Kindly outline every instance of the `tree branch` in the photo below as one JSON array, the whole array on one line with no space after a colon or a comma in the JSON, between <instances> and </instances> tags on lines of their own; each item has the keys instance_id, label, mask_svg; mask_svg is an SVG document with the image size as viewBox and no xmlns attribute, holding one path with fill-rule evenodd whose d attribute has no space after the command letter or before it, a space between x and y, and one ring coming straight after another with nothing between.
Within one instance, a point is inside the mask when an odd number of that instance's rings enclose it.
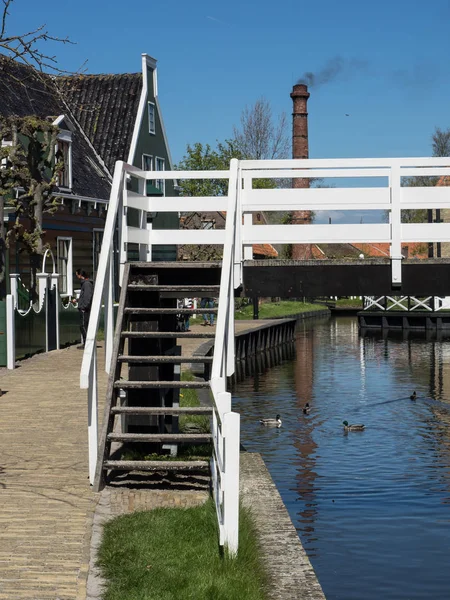
<instances>
[{"instance_id":1,"label":"tree branch","mask_svg":"<svg viewBox=\"0 0 450 600\"><path fill-rule=\"evenodd\" d=\"M44 24L28 32L16 35L6 35L7 25L7 19L9 15L9 8L15 0L2 0L3 4L3 10L1 19L0 40L0 48L13 59L22 61L23 63L40 71L47 69L59 74L73 74L73 72L64 70L58 67L56 56L44 53L38 45L42 42L46 42L50 41L65 44L74 44L68 37L60 37L51 35Z\"/></svg>"}]
</instances>

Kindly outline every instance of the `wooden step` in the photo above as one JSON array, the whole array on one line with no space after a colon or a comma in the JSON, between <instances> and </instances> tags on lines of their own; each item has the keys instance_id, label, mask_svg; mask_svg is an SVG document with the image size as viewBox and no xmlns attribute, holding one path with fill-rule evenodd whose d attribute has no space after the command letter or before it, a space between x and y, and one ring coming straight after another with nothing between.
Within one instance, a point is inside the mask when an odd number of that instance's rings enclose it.
<instances>
[{"instance_id":1,"label":"wooden step","mask_svg":"<svg viewBox=\"0 0 450 600\"><path fill-rule=\"evenodd\" d=\"M117 461L109 460L104 462L103 469L109 470L148 471L168 470L172 471L181 470L190 470L209 469L209 461L205 460L179 461Z\"/></svg>"},{"instance_id":2,"label":"wooden step","mask_svg":"<svg viewBox=\"0 0 450 600\"><path fill-rule=\"evenodd\" d=\"M155 364L166 363L171 364L194 363L212 363L214 357L190 356L141 356L123 355L118 357L118 362L135 363L144 363Z\"/></svg>"},{"instance_id":3,"label":"wooden step","mask_svg":"<svg viewBox=\"0 0 450 600\"><path fill-rule=\"evenodd\" d=\"M185 308L169 308L127 307L125 309L125 313L130 314L168 315L173 314L217 314L218 310L217 308L199 308L195 309Z\"/></svg>"},{"instance_id":4,"label":"wooden step","mask_svg":"<svg viewBox=\"0 0 450 600\"><path fill-rule=\"evenodd\" d=\"M215 338L215 331L205 332L168 332L162 331L150 332L122 331L120 336L127 338L136 339L143 338L141 339L164 338Z\"/></svg>"},{"instance_id":5,"label":"wooden step","mask_svg":"<svg viewBox=\"0 0 450 600\"><path fill-rule=\"evenodd\" d=\"M182 292L186 293L193 292L194 297L214 297L219 295L220 287L219 285L166 285L141 284L129 284L127 289L131 291L146 291L169 292ZM207 295L211 293L211 296Z\"/></svg>"},{"instance_id":6,"label":"wooden step","mask_svg":"<svg viewBox=\"0 0 450 600\"><path fill-rule=\"evenodd\" d=\"M164 433L147 434L143 433L109 433L107 437L108 441L137 442L171 443L209 443L212 439L212 435L205 433L191 433L187 434L181 433L176 434Z\"/></svg>"},{"instance_id":7,"label":"wooden step","mask_svg":"<svg viewBox=\"0 0 450 600\"><path fill-rule=\"evenodd\" d=\"M154 388L198 389L203 388L209 388L209 382L205 381L154 381L140 381L118 380L114 382L114 388L131 389Z\"/></svg>"},{"instance_id":8,"label":"wooden step","mask_svg":"<svg viewBox=\"0 0 450 600\"><path fill-rule=\"evenodd\" d=\"M138 261L134 261L130 263L130 278L138 277L137 270L142 271L152 271L156 272L168 269L179 269L183 270L196 269L202 270L203 269L221 269L222 265L222 261L160 261L156 262Z\"/></svg>"},{"instance_id":9,"label":"wooden step","mask_svg":"<svg viewBox=\"0 0 450 600\"><path fill-rule=\"evenodd\" d=\"M167 415L211 415L213 411L212 407L143 407L121 406L111 407L111 412L114 414L130 414Z\"/></svg>"}]
</instances>

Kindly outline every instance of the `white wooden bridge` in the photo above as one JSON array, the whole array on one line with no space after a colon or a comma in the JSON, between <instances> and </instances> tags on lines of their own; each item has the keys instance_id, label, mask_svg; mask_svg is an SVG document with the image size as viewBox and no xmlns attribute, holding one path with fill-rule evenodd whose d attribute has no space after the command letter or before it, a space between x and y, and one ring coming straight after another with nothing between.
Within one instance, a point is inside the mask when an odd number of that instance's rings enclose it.
<instances>
[{"instance_id":1,"label":"white wooden bridge","mask_svg":"<svg viewBox=\"0 0 450 600\"><path fill-rule=\"evenodd\" d=\"M190 171L146 172L122 162L116 164L94 294L93 304L83 359L80 382L82 388L88 388L89 416L90 480L94 484L98 454L96 360L95 342L101 305L105 304L106 371L112 373L115 368L113 357L113 237L117 226L119 235L120 275L122 279L127 261L127 244L138 244L140 261L152 262L153 246L164 244L223 244L218 313L211 376L209 384L214 400L212 437L213 441L212 472L221 540L234 553L238 549L239 416L232 411L230 394L226 389L226 379L234 372L234 291L241 286L246 287L246 268L252 260L252 244L386 243L390 244L389 281L391 288L401 288L403 282L401 242L450 242L450 223L401 223L401 212L405 209L450 209L450 187L406 187L405 178L417 176L450 176L450 160L446 158L408 158L404 159L353 159L261 161L231 161L229 170L196 172ZM368 210L387 211L390 222L371 224L253 225L252 213L259 211L295 211L300 210ZM145 196L146 180L205 179L222 179L228 181L228 195L219 197L149 197ZM226 211L226 230L155 230L148 216L151 212L189 212ZM297 178L330 178L344 182L343 187L254 189L254 179L288 180ZM127 225L127 211L132 208L138 211L140 227L132 227ZM353 177L364 183L358 187L346 185ZM129 190L132 181L136 183L137 193ZM366 271L370 264L364 263L358 267ZM253 284L258 275L255 269L252 273Z\"/></svg>"}]
</instances>

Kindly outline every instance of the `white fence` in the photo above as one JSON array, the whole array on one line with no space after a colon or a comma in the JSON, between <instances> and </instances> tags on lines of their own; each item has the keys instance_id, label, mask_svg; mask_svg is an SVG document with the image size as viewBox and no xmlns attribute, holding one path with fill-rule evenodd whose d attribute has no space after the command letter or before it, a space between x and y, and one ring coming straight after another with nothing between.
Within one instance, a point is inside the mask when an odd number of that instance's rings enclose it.
<instances>
[{"instance_id":1,"label":"white fence","mask_svg":"<svg viewBox=\"0 0 450 600\"><path fill-rule=\"evenodd\" d=\"M222 542L233 551L237 550L239 462L239 416L231 411L231 398L225 387L226 379L234 371L234 315L233 290L242 283L242 261L253 259L252 244L371 243L389 243L393 285L401 285L401 242L450 242L450 223L427 224L405 224L401 222L401 211L405 209L450 208L450 188L442 187L413 188L404 186L404 177L450 175L450 158L408 158L404 159L344 159L322 160L231 161L229 171L144 171L122 162L116 164L97 275L92 307L80 378L80 387L88 389L90 480L93 484L97 454L97 394L95 342L103 295L106 312L105 334L106 372L110 370L113 334L112 291L113 237L117 220L119 231L120 282L127 257L128 244L138 244L140 260L151 261L153 245L219 244L224 246L219 305L211 384L215 405L213 424L214 454L212 461L215 497ZM293 211L298 210L336 210L340 211L383 210L389 212L389 223L339 225L335 224L277 225L253 225L252 213L258 211ZM145 196L146 180L226 179L229 183L227 196L211 197L149 197ZM149 213L186 212L226 211L226 230L155 230L147 217ZM269 179L276 182L299 178L321 178L342 181L345 185L334 188L295 188L255 189L254 179ZM130 209L138 210L139 226L128 226L128 213Z\"/></svg>"},{"instance_id":2,"label":"white fence","mask_svg":"<svg viewBox=\"0 0 450 600\"><path fill-rule=\"evenodd\" d=\"M431 296L420 298L412 296L365 296L363 310L368 311L405 311L412 312L416 310L432 312L438 312L450 309L450 297L443 297Z\"/></svg>"}]
</instances>

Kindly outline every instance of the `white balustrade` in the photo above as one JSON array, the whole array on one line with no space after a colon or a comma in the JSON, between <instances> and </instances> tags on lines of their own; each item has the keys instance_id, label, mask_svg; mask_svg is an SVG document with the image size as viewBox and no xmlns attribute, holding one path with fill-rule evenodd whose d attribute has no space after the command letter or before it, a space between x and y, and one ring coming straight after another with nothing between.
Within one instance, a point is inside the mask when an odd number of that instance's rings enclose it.
<instances>
[{"instance_id":1,"label":"white balustrade","mask_svg":"<svg viewBox=\"0 0 450 600\"><path fill-rule=\"evenodd\" d=\"M400 221L403 209L421 209L450 208L450 188L410 188L403 185L405 176L450 176L450 158L408 158L404 159L330 159L252 161L232 159L229 170L215 171L144 171L120 161L116 163L98 268L91 312L80 377L80 387L88 389L89 407L89 455L91 484L97 458L97 398L95 342L103 297L106 310L106 371L110 368L112 341L112 297L111 272L113 261L113 236L117 224L119 235L119 284L122 280L129 243L138 244L140 259L150 261L153 254L153 246L161 244L213 244L224 245L216 333L210 386L214 399L212 475L221 539L233 555L238 549L239 416L231 411L231 398L226 389L226 379L234 370L234 289L242 284L243 260L253 259L253 244L389 243L393 286L401 286L402 242L450 242L450 223L405 224ZM339 211L384 210L389 214L389 223L340 225L336 224L274 225L253 223L252 213L259 211L295 211L300 210L335 210ZM228 194L220 197L149 197L145 196L146 180L219 179L228 180ZM226 230L155 229L146 217L148 213L186 212L226 211ZM274 189L254 189L254 181L258 179L273 179L276 183L290 178L336 178L343 183L341 187L296 189L279 187ZM132 227L127 224L128 208L139 211L138 225ZM365 299L365 308L376 307L385 310L382 298ZM350 177L364 180L364 184L357 187L346 184ZM393 299L400 306L404 301Z\"/></svg>"}]
</instances>

